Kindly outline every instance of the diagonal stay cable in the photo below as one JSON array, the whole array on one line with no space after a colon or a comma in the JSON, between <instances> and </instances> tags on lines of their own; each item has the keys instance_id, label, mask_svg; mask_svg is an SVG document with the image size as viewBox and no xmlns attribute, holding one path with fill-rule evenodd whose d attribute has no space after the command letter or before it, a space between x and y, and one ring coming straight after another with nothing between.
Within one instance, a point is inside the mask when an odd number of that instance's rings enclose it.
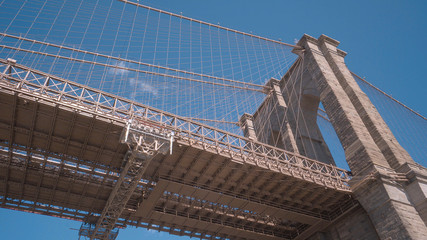
<instances>
[{"instance_id":1,"label":"diagonal stay cable","mask_svg":"<svg viewBox=\"0 0 427 240\"><path fill-rule=\"evenodd\" d=\"M46 42L33 39L27 38L22 37L0 32L0 35L6 37L17 39L22 41L26 41L47 46L68 50L95 56L130 63L152 67L175 72L182 73L194 76L198 76L203 78L207 78L224 81L253 87L257 87L263 89L267 87L265 86L251 83L243 82L225 78L208 75L200 73L191 72L183 70L172 68L151 64L133 60L127 59L99 53L74 48L56 44ZM118 66L113 66L116 68L121 68Z\"/></svg>"},{"instance_id":2,"label":"diagonal stay cable","mask_svg":"<svg viewBox=\"0 0 427 240\"><path fill-rule=\"evenodd\" d=\"M4 45L0 45L0 48L5 48L17 51L29 52L29 53L42 55L52 57L75 61L78 62L92 64L97 65L124 70L132 71L147 74L154 75L171 78L196 82L213 85L227 87L237 89L260 92L265 94L269 92L263 85L263 89L258 89L247 87L234 86L234 85L219 83L206 81L183 77L176 76L167 74L153 72L137 69L108 64L96 62L75 58L58 55L42 52L31 50Z\"/></svg>"},{"instance_id":3,"label":"diagonal stay cable","mask_svg":"<svg viewBox=\"0 0 427 240\"><path fill-rule=\"evenodd\" d=\"M405 108L411 112L415 114L421 118L425 120L427 120L427 118L422 115L404 104L383 91L377 87L370 83L353 72L350 71L352 75L357 77L357 78L365 83L376 90L392 100Z\"/></svg>"}]
</instances>

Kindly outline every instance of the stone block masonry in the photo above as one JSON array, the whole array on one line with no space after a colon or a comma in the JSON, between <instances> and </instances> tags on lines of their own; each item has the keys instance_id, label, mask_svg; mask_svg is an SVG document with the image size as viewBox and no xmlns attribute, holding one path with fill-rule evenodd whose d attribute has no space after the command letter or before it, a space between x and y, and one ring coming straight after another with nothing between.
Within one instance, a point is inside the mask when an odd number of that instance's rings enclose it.
<instances>
[{"instance_id":1,"label":"stone block masonry","mask_svg":"<svg viewBox=\"0 0 427 240\"><path fill-rule=\"evenodd\" d=\"M323 35L316 39L305 34L297 44L305 49L301 56L304 60L304 69L308 71L313 81L317 82L317 89L320 94L320 99L343 146L348 163L354 175L351 185L355 197L361 203L376 231L377 236L371 234L369 238L392 239L427 239L427 232L425 210L427 204L425 195L427 174L426 169L416 165L407 152L403 149L366 95L361 90L347 68L344 61L346 53L336 48L340 42ZM337 239L355 239L353 235ZM341 235L336 233L330 233L331 240L333 235ZM344 232L336 227L343 237Z\"/></svg>"}]
</instances>

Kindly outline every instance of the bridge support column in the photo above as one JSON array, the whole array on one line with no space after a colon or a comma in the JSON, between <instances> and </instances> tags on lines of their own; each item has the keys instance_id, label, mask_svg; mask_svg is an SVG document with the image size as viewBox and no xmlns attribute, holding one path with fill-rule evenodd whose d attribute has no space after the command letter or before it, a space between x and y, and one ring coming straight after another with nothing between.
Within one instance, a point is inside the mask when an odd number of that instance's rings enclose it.
<instances>
[{"instance_id":1,"label":"bridge support column","mask_svg":"<svg viewBox=\"0 0 427 240\"><path fill-rule=\"evenodd\" d=\"M245 113L240 118L239 122L244 134L244 136L252 140L257 141L257 137L254 129L253 118L253 116L249 114Z\"/></svg>"},{"instance_id":2,"label":"bridge support column","mask_svg":"<svg viewBox=\"0 0 427 240\"><path fill-rule=\"evenodd\" d=\"M295 153L300 153L296 142L295 137L287 118L288 107L284 99L279 85L279 81L275 79L270 79L266 85L272 89L269 96L261 105L254 115L251 115L246 113L241 116L240 121L245 137L272 145Z\"/></svg>"},{"instance_id":3,"label":"bridge support column","mask_svg":"<svg viewBox=\"0 0 427 240\"><path fill-rule=\"evenodd\" d=\"M296 131L292 129L287 114L289 110L286 102L283 96L280 86L280 81L272 78L266 85L272 88L272 100L271 106L273 109L271 110L269 123L274 126L273 133L278 132L277 136L272 136L273 144L271 144L276 146L277 142L282 142L283 148L289 151L294 152L300 154L294 132ZM266 116L260 116L261 118Z\"/></svg>"},{"instance_id":4,"label":"bridge support column","mask_svg":"<svg viewBox=\"0 0 427 240\"><path fill-rule=\"evenodd\" d=\"M398 142L389 128L367 96L360 88L345 64L344 59L345 53L337 48L338 42L322 34L319 38L319 45L322 52L335 74L340 84L347 94L373 139L393 170L397 172L398 176L408 178L410 184L403 185L407 194L416 208L424 222L427 224L427 169L417 166L409 154Z\"/></svg>"},{"instance_id":5,"label":"bridge support column","mask_svg":"<svg viewBox=\"0 0 427 240\"><path fill-rule=\"evenodd\" d=\"M351 183L354 194L367 212L381 239L423 239L427 234L427 228L422 219L414 201L419 192L411 191L410 185L401 182L403 175L398 173L404 170L404 165L409 166L414 162L407 153L399 144L375 108L356 83L344 62L344 57L346 53L336 48L340 42L323 35L318 40L305 34L298 44L304 48L304 67L311 75L312 79L316 81L321 100L345 151L347 161L355 176ZM414 188L421 188L416 184ZM424 204L418 200L420 206Z\"/></svg>"},{"instance_id":6,"label":"bridge support column","mask_svg":"<svg viewBox=\"0 0 427 240\"><path fill-rule=\"evenodd\" d=\"M325 163L335 165L329 149L324 140L317 123L319 105L320 101L320 94L317 88L317 82L313 80L308 72L304 71L300 74L301 69L298 67L304 62L300 60L295 63L285 76L282 78L281 85L281 90L284 100L288 105L289 110L287 112L286 117L292 130L295 134L295 140L300 154L317 160Z\"/></svg>"}]
</instances>

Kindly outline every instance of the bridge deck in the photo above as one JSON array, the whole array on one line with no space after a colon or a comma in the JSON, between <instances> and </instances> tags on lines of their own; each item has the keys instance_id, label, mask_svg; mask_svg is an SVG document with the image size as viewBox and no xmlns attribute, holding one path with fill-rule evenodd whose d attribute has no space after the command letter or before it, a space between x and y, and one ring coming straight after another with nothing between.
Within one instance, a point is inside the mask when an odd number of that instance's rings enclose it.
<instances>
[{"instance_id":1,"label":"bridge deck","mask_svg":"<svg viewBox=\"0 0 427 240\"><path fill-rule=\"evenodd\" d=\"M176 133L172 155L157 155L151 162L119 221L119 226L132 225L152 228L177 234L208 238L212 236L255 239L291 239L312 226L323 227L356 204L350 196L346 182L348 178L344 171L300 156L234 136L206 126L190 122L176 127L181 118L168 118L167 113L145 108L140 117L134 112L117 111L117 101L124 101L116 97L114 101L115 111L109 111L100 100L104 93L98 91L93 97L97 101L90 106L82 91L96 91L92 89L74 90L81 99L67 97L66 83L82 89L82 86L17 65L11 65L1 59L4 65L0 69L3 73L0 82L0 193L1 206L89 222L94 222L102 211L123 165L123 160L128 147L119 141L121 132L129 118L138 119L146 124L155 124L172 129ZM30 81L31 74L44 77L40 84ZM236 145L231 139L245 142Z\"/></svg>"}]
</instances>

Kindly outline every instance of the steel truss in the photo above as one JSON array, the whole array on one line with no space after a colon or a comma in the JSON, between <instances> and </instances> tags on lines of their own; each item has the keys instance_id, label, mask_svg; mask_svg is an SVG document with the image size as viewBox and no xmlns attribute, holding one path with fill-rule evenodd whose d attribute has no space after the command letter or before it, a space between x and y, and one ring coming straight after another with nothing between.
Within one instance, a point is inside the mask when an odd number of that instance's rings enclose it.
<instances>
[{"instance_id":1,"label":"steel truss","mask_svg":"<svg viewBox=\"0 0 427 240\"><path fill-rule=\"evenodd\" d=\"M169 192L165 192L162 198L159 199L160 205L155 207L153 210L186 217L208 222L230 226L240 229L272 235L287 238L292 238L297 231L303 231L307 226L303 224L297 224L278 218L270 216L267 214L254 212L217 203L198 199L186 196L181 194ZM189 214L188 211L181 212L172 206L176 205L197 210L198 214ZM240 219L240 223L227 220L227 218ZM268 226L266 231L265 226ZM264 228L258 227L263 226Z\"/></svg>"},{"instance_id":2,"label":"steel truss","mask_svg":"<svg viewBox=\"0 0 427 240\"><path fill-rule=\"evenodd\" d=\"M13 59L8 60L0 59L0 82L2 87L27 95L35 96L54 103L74 108L79 111L85 112L116 121L123 122L130 118L159 124L175 132L175 139L181 143L226 157L236 161L270 170L344 192L350 192L349 183L350 177L347 171L332 165L327 164L281 149L233 134L165 112L92 88L17 64Z\"/></svg>"},{"instance_id":3,"label":"steel truss","mask_svg":"<svg viewBox=\"0 0 427 240\"><path fill-rule=\"evenodd\" d=\"M118 234L118 228L116 228L116 224L132 194L133 194L145 171L150 162L157 153L166 154L169 150L172 154L173 132L157 126L149 125L135 121L129 121L122 134L122 142L129 146L129 150L125 157L124 161L125 165L121 172L118 180L114 187L104 208L95 225L90 223L84 223L80 229L79 235L93 239L115 239Z\"/></svg>"},{"instance_id":4,"label":"steel truss","mask_svg":"<svg viewBox=\"0 0 427 240\"><path fill-rule=\"evenodd\" d=\"M159 173L158 168L163 163L173 169L184 160L192 161L191 167L201 152L208 159L220 160L199 164L201 175L210 167L217 169L210 176L214 178L222 172L226 182L234 171L224 172L228 165L238 164L252 171L266 172L268 178L276 175L280 181L269 187L279 186L281 179L298 182L300 187L323 188L330 193L329 197L336 193L341 195L349 192L347 172L333 166L324 164L308 158L201 124L161 111L17 64L13 59L0 60L0 89L6 104L13 103L6 108L15 116L17 111L25 111L44 118L62 120L61 124L71 129L75 126L81 126L88 131L75 139L67 140L64 136L52 133L46 134L51 127L48 123L37 129L33 127L35 123L19 126L9 122L0 124L1 129L8 129L6 141L0 142L2 147L0 163L16 175L30 176L33 180L29 182L22 180L4 181L16 190L0 198L4 207L64 217L85 222L80 229L81 236L93 239L115 239L119 228L130 225L206 239L214 237L225 238L238 235L236 231L254 236L291 238L314 227L306 218L300 221L274 215L267 215L256 207L270 208L274 207L298 216L319 218L323 224L329 222L354 205L350 200L349 206L335 205L322 217L313 206L304 207L293 203L304 200L307 193L296 194L297 189L287 185L283 189L292 189L290 203L282 201L273 205L274 196L247 194L238 189L230 188L233 183L250 185L256 182L257 177L251 179L243 175L225 187L205 181L197 182L197 175L189 174L188 180L176 174ZM88 149L95 154L87 161L80 157L81 150L55 152L41 144L32 145L30 140L34 137L51 140L58 146L67 146L72 143L79 149ZM174 195L177 186L211 192L222 196L219 202L207 202L203 196L186 192L178 192ZM166 154L173 141L177 142L172 157L158 156L144 176L148 181L141 178L154 155L160 152ZM102 127L114 129L114 144L108 147L103 143L93 142L104 137L110 132ZM239 200L259 204L248 208L239 203L231 205L225 200L231 196ZM161 192L160 196L148 194L154 204L148 208L142 200L151 190ZM97 161L99 155L108 156L116 153L114 168L108 161ZM181 222L213 225L212 230L180 223ZM76 116L84 116L88 123L76 125ZM13 141L16 134L29 137L20 141ZM88 146L86 138L93 135L92 130L97 133ZM40 184L43 177L53 183ZM165 188L159 187L162 181L167 183ZM213 228L226 229L220 233ZM94 121L101 125L94 129ZM145 212L154 216L145 218ZM144 214L134 214L143 210ZM32 120L40 123L39 118ZM64 119L70 115L73 119ZM65 114L72 111L72 115ZM310 197L309 202L315 199Z\"/></svg>"}]
</instances>

